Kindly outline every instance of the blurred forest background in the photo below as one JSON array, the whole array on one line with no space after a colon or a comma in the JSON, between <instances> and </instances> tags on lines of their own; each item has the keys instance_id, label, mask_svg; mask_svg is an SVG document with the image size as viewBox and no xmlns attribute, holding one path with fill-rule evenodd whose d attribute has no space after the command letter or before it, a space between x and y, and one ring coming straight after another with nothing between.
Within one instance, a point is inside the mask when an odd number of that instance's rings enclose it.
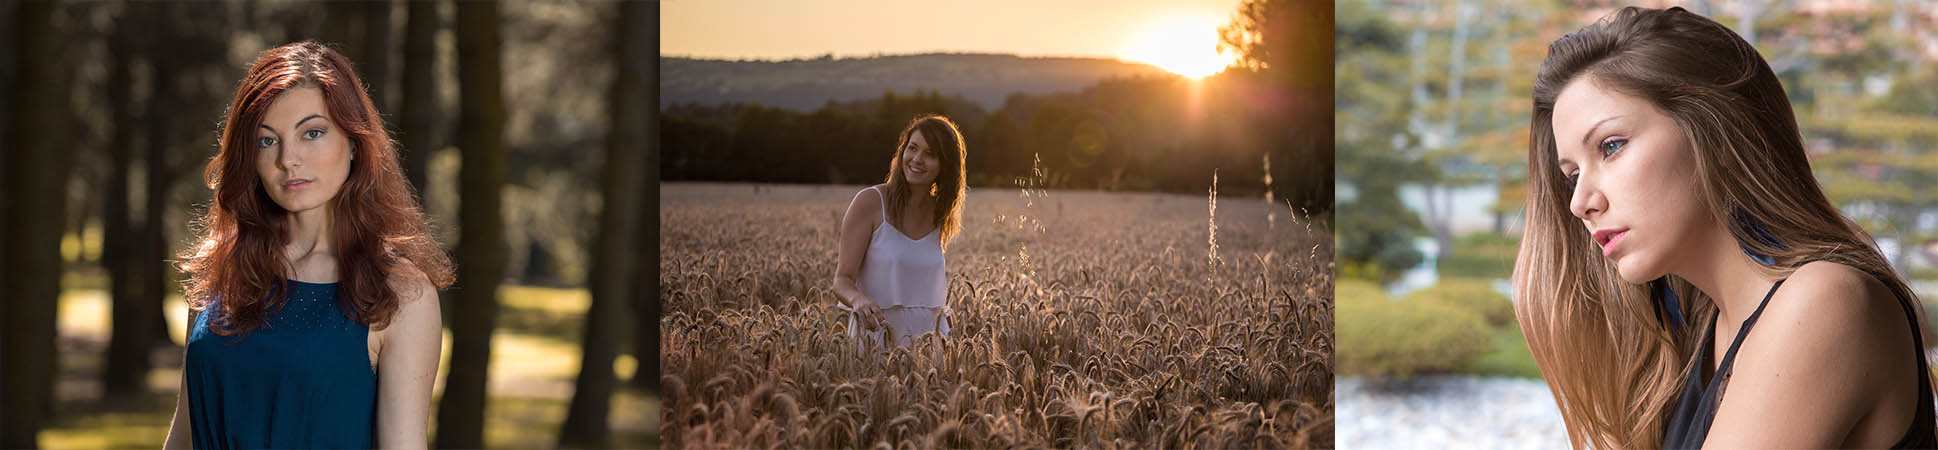
<instances>
[{"instance_id":1,"label":"blurred forest background","mask_svg":"<svg viewBox=\"0 0 1938 450\"><path fill-rule=\"evenodd\" d=\"M433 398L432 441L437 447L656 447L656 306L641 267L654 259L657 202L654 106L658 9L657 2L409 1L354 2L4 2L0 10L0 132L4 137L0 283L3 380L0 448L156 447L162 444L177 397L187 316L173 259L194 238L188 223L211 199L201 173L213 154L225 108L250 60L270 47L308 38L330 44L351 59L396 141L408 174L459 270L457 284L443 293L447 346Z\"/></svg>"},{"instance_id":2,"label":"blurred forest background","mask_svg":"<svg viewBox=\"0 0 1938 450\"><path fill-rule=\"evenodd\" d=\"M1552 40L1593 22L1624 5L1595 1L1506 2L1491 0L1465 0L1450 2L1347 2L1338 8L1339 225L1339 324L1342 374L1382 376L1439 373L1539 377L1510 311L1508 284L1524 213L1527 141L1533 76ZM1732 0L1692 2L1681 6L1727 25L1756 46L1782 80L1797 115L1816 176L1834 203L1871 233L1889 260L1933 310L1938 297L1938 89L1938 2L1915 0L1832 2ZM1646 7L1676 6L1667 2L1641 2ZM1431 336L1438 345L1416 345Z\"/></svg>"}]
</instances>

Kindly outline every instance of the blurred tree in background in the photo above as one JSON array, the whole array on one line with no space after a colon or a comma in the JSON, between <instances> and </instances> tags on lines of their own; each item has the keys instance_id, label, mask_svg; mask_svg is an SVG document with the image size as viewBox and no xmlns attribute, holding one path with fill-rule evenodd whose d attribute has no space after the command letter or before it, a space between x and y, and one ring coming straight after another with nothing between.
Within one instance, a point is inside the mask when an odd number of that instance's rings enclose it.
<instances>
[{"instance_id":1,"label":"blurred tree in background","mask_svg":"<svg viewBox=\"0 0 1938 450\"><path fill-rule=\"evenodd\" d=\"M647 94L656 45L654 28L656 5L637 2L621 4L616 18L613 59L619 67L611 88L603 196L598 243L594 250L593 272L590 278L591 302L585 317L580 370L566 418L560 428L560 447L610 448L608 417L618 376L611 369L622 344L619 334L629 317L624 312L639 293L634 291L641 261L637 259L636 224L645 212L639 205L641 190L648 181L639 175L645 174L650 131L640 125L648 123L653 100Z\"/></svg>"},{"instance_id":2,"label":"blurred tree in background","mask_svg":"<svg viewBox=\"0 0 1938 450\"><path fill-rule=\"evenodd\" d=\"M497 296L505 262L504 224L500 186L504 183L506 168L504 150L505 103L503 94L499 6L490 2L458 2L457 11L458 60L460 92L459 144L463 155L459 180L461 234L456 260L460 265L451 325L453 341L443 400L438 410L436 447L443 448L480 448L484 446L484 414L492 345L492 332L500 306Z\"/></svg>"},{"instance_id":3,"label":"blurred tree in background","mask_svg":"<svg viewBox=\"0 0 1938 450\"><path fill-rule=\"evenodd\" d=\"M60 274L58 243L69 199L63 194L74 154L66 149L72 144L69 135L70 83L71 60L61 48L72 32L64 32L58 25L76 18L52 4L36 2L18 5L8 26L17 62L8 64L15 72L6 85L9 91L4 163L4 203L0 203L0 237L0 254L5 256L0 269L6 301L0 303L0 338L0 361L6 369L4 386L0 386L0 446L11 448L36 447L36 433L54 412L56 337L55 320Z\"/></svg>"}]
</instances>

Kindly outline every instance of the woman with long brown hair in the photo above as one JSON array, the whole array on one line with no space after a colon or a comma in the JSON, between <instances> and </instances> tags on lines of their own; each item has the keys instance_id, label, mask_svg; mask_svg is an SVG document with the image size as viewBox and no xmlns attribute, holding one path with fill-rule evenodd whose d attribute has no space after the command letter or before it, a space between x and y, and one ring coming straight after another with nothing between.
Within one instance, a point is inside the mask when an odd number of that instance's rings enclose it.
<instances>
[{"instance_id":1,"label":"woman with long brown hair","mask_svg":"<svg viewBox=\"0 0 1938 450\"><path fill-rule=\"evenodd\" d=\"M850 311L849 330L860 346L904 345L927 332L946 337L949 332L944 252L960 228L961 211L966 190L966 147L958 127L943 115L924 115L914 118L900 134L884 183L864 188L855 195L841 223L837 267L832 290Z\"/></svg>"},{"instance_id":2,"label":"woman with long brown hair","mask_svg":"<svg viewBox=\"0 0 1938 450\"><path fill-rule=\"evenodd\" d=\"M1527 219L1514 274L1517 316L1536 361L1554 394L1575 447L1779 448L1937 447L1931 388L1916 297L1860 228L1832 205L1813 178L1790 103L1778 78L1752 45L1714 21L1678 8L1657 10L1632 7L1552 43L1535 81L1528 168Z\"/></svg>"},{"instance_id":3,"label":"woman with long brown hair","mask_svg":"<svg viewBox=\"0 0 1938 450\"><path fill-rule=\"evenodd\" d=\"M261 52L244 77L227 112L217 154L206 168L204 180L215 193L200 222L199 244L180 256L186 300L194 313L185 356L182 386L166 448L425 447L430 394L441 354L442 328L436 291L454 281L448 257L428 233L429 224L399 166L397 152L374 106L345 57L329 48L306 40Z\"/></svg>"}]
</instances>

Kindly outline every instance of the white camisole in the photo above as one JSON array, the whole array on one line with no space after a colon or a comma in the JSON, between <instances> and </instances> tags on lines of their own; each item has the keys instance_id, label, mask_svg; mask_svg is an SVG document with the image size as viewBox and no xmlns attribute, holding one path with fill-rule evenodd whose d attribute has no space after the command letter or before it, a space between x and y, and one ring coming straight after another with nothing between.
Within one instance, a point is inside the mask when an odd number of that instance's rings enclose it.
<instances>
[{"instance_id":1,"label":"white camisole","mask_svg":"<svg viewBox=\"0 0 1938 450\"><path fill-rule=\"evenodd\" d=\"M883 308L894 306L917 307L946 307L946 290L945 265L940 240L940 227L919 239L910 239L888 221L885 206L887 196L877 189L884 200L881 224L875 228L860 272L859 289Z\"/></svg>"},{"instance_id":2,"label":"white camisole","mask_svg":"<svg viewBox=\"0 0 1938 450\"><path fill-rule=\"evenodd\" d=\"M890 224L885 206L888 198L880 188L874 188L883 200L882 220L874 230L859 275L858 288L882 309L897 345L905 345L914 337L932 331L946 336L948 329L946 317L938 328L937 314L947 314L945 263L941 246L939 228L918 239L912 239ZM851 313L850 330L867 332L855 324ZM871 338L882 338L878 329L874 334Z\"/></svg>"}]
</instances>

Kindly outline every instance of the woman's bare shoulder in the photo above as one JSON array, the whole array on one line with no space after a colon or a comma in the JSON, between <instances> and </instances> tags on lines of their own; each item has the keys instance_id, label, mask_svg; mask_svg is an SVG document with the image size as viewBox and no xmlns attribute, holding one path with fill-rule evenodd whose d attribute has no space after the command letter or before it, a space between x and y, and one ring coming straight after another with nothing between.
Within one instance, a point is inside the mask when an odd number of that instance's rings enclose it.
<instances>
[{"instance_id":1,"label":"woman's bare shoulder","mask_svg":"<svg viewBox=\"0 0 1938 450\"><path fill-rule=\"evenodd\" d=\"M1886 285L1861 269L1833 262L1811 262L1795 270L1772 295L1756 323L1738 347L1728 390L1711 428L1709 441L1758 447L1766 441L1803 442L1805 447L1835 446L1852 433L1860 419L1883 408L1882 401L1915 397L1915 352L1905 312Z\"/></svg>"},{"instance_id":2,"label":"woman's bare shoulder","mask_svg":"<svg viewBox=\"0 0 1938 450\"><path fill-rule=\"evenodd\" d=\"M407 260L400 262L389 278L388 282L397 296L398 304L402 306L421 301L429 300L435 303L437 289L426 274L412 263Z\"/></svg>"},{"instance_id":3,"label":"woman's bare shoulder","mask_svg":"<svg viewBox=\"0 0 1938 450\"><path fill-rule=\"evenodd\" d=\"M1908 360L1896 348L1911 352L1910 331L1904 309L1890 289L1876 277L1852 266L1828 261L1806 263L1793 272L1773 294L1750 337L1764 344L1760 347L1790 363L1827 364L1848 376L1861 376L1865 373L1885 373ZM1753 344L1746 340L1742 350L1747 353Z\"/></svg>"},{"instance_id":4,"label":"woman's bare shoulder","mask_svg":"<svg viewBox=\"0 0 1938 450\"><path fill-rule=\"evenodd\" d=\"M864 217L878 215L884 202L881 194L878 189L881 185L866 187L859 190L851 202L848 213L851 217L856 214L860 214Z\"/></svg>"},{"instance_id":5,"label":"woman's bare shoulder","mask_svg":"<svg viewBox=\"0 0 1938 450\"><path fill-rule=\"evenodd\" d=\"M1902 308L1898 307L1898 300L1890 288L1875 276L1853 266L1830 261L1813 261L1798 268L1785 280L1784 284L1773 296L1770 308L1777 308L1779 299L1794 298L1798 301L1785 302L1785 310L1794 309L1801 313L1881 315L1887 318L1902 315Z\"/></svg>"}]
</instances>

